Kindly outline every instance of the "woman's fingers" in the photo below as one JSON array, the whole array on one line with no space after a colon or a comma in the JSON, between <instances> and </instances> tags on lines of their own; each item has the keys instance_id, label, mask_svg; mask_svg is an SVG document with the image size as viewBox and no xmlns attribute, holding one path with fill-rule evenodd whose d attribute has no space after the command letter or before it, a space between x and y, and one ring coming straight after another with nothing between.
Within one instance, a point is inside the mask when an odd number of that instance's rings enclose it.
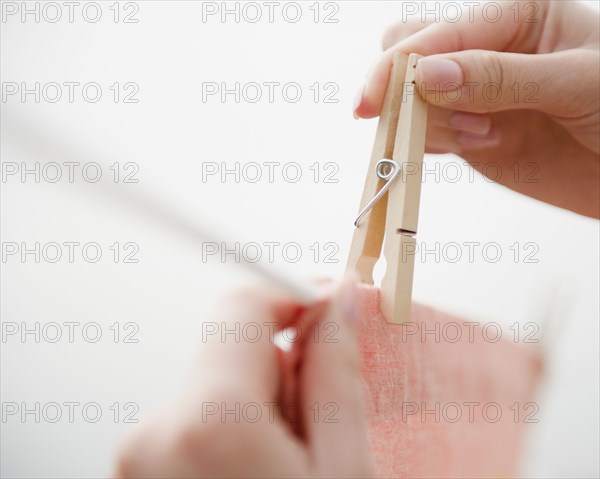
<instances>
[{"instance_id":1,"label":"woman's fingers","mask_svg":"<svg viewBox=\"0 0 600 479\"><path fill-rule=\"evenodd\" d=\"M536 2L531 4L537 6L535 22L523 22L521 16L510 9L515 7L512 2L504 2L496 3L497 12L492 12L483 1L471 10L462 12L460 20L456 22L446 21L440 15L436 19L438 23L432 23L401 40L383 53L371 71L355 105L355 117L371 118L379 115L388 82L393 57L396 50L405 53L417 53L425 56L471 49L477 49L534 53L540 40L550 2Z\"/></svg>"},{"instance_id":2,"label":"woman's fingers","mask_svg":"<svg viewBox=\"0 0 600 479\"><path fill-rule=\"evenodd\" d=\"M278 414L276 402L281 382L279 366L277 359L278 350L274 343L274 334L295 320L306 309L284 293L266 287L237 293L223 301L213 319L203 323L197 365L183 395L140 425L125 442L114 475L119 478L146 477L242 477L251 465L259 476L282 476L288 471L298 471L298 461L301 456L290 454L285 462L269 459L266 449L275 450L273 438L277 438L276 444L285 444L286 428L272 427Z\"/></svg>"},{"instance_id":3,"label":"woman's fingers","mask_svg":"<svg viewBox=\"0 0 600 479\"><path fill-rule=\"evenodd\" d=\"M388 27L383 36L382 41L382 46L383 50L387 50L405 38L423 29L428 25L432 23L429 18L423 21L419 18L412 18L408 21L399 21Z\"/></svg>"},{"instance_id":4,"label":"woman's fingers","mask_svg":"<svg viewBox=\"0 0 600 479\"><path fill-rule=\"evenodd\" d=\"M328 311L314 327L317 334L306 338L304 345L303 368L301 374L302 401L305 417L305 430L310 454L320 477L369 477L372 473L367 439L366 416L360 372L360 359L354 330L361 310L357 302L357 291L353 280L346 279L332 301Z\"/></svg>"},{"instance_id":5,"label":"woman's fingers","mask_svg":"<svg viewBox=\"0 0 600 479\"><path fill-rule=\"evenodd\" d=\"M429 106L425 151L429 153L452 153L459 154L464 151L498 146L501 138L499 128L493 125L492 118L488 115L464 112Z\"/></svg>"},{"instance_id":6,"label":"woman's fingers","mask_svg":"<svg viewBox=\"0 0 600 479\"><path fill-rule=\"evenodd\" d=\"M389 69L384 71L385 75L381 76L382 70L382 62L391 67L391 59L394 53L385 52L382 57L375 62L367 75L367 81L359 91L356 97L354 106L356 119L359 117L368 118L379 115L380 105L371 106L371 101L383 101L383 96L379 99L379 94L384 96L389 74ZM402 40L423 29L430 23L414 19L408 22L397 22L390 26L385 32L382 38L382 47L384 51L388 50ZM368 113L377 110L374 114Z\"/></svg>"},{"instance_id":7,"label":"woman's fingers","mask_svg":"<svg viewBox=\"0 0 600 479\"><path fill-rule=\"evenodd\" d=\"M428 103L444 108L477 113L502 111L512 109L533 109L564 118L579 118L587 112L598 110L597 89L600 66L598 52L580 49L547 54L534 55L477 50L471 50L425 57L418 62L415 81L420 94Z\"/></svg>"},{"instance_id":8,"label":"woman's fingers","mask_svg":"<svg viewBox=\"0 0 600 479\"><path fill-rule=\"evenodd\" d=\"M277 359L277 351L274 341L275 334L300 315L304 308L286 294L266 287L236 293L222 302L218 310L211 320L203 322L200 346L195 370L191 379L193 386L209 396L224 389L237 391L245 396L254 396L265 401L273 400L277 396L279 385L279 371Z\"/></svg>"},{"instance_id":9,"label":"woman's fingers","mask_svg":"<svg viewBox=\"0 0 600 479\"><path fill-rule=\"evenodd\" d=\"M428 129L434 127L444 127L475 134L484 135L490 131L492 125L492 121L489 115L464 112L441 108L431 105L428 110Z\"/></svg>"}]
</instances>

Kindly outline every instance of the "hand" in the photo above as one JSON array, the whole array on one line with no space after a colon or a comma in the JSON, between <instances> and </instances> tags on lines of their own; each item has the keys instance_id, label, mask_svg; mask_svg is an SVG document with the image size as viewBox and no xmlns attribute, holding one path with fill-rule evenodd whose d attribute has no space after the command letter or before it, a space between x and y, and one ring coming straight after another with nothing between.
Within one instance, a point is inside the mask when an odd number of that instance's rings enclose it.
<instances>
[{"instance_id":1,"label":"hand","mask_svg":"<svg viewBox=\"0 0 600 479\"><path fill-rule=\"evenodd\" d=\"M517 2L494 2L500 9L492 8L483 13L484 3L473 9L471 18L467 8L463 7L461 20L453 24L455 14L447 21L427 24L419 22L420 14L413 21L392 26L384 36L384 52L368 76L364 89L358 98L354 116L368 118L379 115L388 80L394 51L412 52L427 56L418 63L415 82L420 95L430 104L426 148L429 153L454 153L464 158L475 168L511 189L548 203L596 218L600 218L600 92L600 68L598 11L578 2L522 1ZM486 168L491 162L499 167Z\"/></svg>"},{"instance_id":2,"label":"hand","mask_svg":"<svg viewBox=\"0 0 600 479\"><path fill-rule=\"evenodd\" d=\"M235 334L211 334L202 345L195 373L185 393L151 420L142 424L124 446L115 473L118 478L171 477L296 477L372 477L359 368L359 357L355 343L352 314L354 294L354 283L346 282L332 301L305 310L289 299L271 292L259 291L237 296L224 303L214 324L233 332L237 327L246 332L236 340ZM293 323L304 333L290 353L283 353L272 342L274 323L279 331ZM333 341L323 341L323 335L310 334L309 328L326 325L335 333L326 335Z\"/></svg>"}]
</instances>

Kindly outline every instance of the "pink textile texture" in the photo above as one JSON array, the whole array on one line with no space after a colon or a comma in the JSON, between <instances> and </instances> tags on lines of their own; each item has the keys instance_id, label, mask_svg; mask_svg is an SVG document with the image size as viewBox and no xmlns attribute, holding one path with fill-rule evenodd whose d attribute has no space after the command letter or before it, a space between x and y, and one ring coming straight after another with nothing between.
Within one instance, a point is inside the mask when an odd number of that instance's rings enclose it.
<instances>
[{"instance_id":1,"label":"pink textile texture","mask_svg":"<svg viewBox=\"0 0 600 479\"><path fill-rule=\"evenodd\" d=\"M521 448L528 421L535 420L535 390L541 371L541 361L535 345L515 342L512 332L503 327L501 340L494 342L499 329L494 326L484 331L481 326L469 325L467 321L444 314L420 305L412 305L411 322L406 325L388 324L379 311L379 290L372 287L361 287L362 311L358 331L369 423L369 439L378 477L478 477L513 477L517 475ZM425 329L432 332L422 338ZM432 331L439 330L438 338Z\"/></svg>"}]
</instances>

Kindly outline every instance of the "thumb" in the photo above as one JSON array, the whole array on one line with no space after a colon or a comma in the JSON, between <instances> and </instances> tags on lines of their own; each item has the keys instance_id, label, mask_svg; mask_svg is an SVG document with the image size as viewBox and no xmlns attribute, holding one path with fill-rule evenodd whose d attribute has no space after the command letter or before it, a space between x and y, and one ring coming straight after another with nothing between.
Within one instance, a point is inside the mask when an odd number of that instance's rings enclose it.
<instances>
[{"instance_id":1,"label":"thumb","mask_svg":"<svg viewBox=\"0 0 600 479\"><path fill-rule=\"evenodd\" d=\"M347 278L331 302L328 312L314 325L316 333L306 342L304 353L304 363L301 377L302 401L306 413L305 428L309 451L319 476L326 477L371 477L371 470L367 432L366 410L363 401L363 392L360 371L360 360L355 331L357 320L360 313L357 301L357 293L354 280Z\"/></svg>"},{"instance_id":2,"label":"thumb","mask_svg":"<svg viewBox=\"0 0 600 479\"><path fill-rule=\"evenodd\" d=\"M444 108L479 113L516 109L532 109L563 117L581 117L590 107L590 99L597 95L598 73L598 55L590 50L579 49L547 54L525 54L478 50L472 50L424 57L418 62L414 80L421 95L428 103Z\"/></svg>"}]
</instances>

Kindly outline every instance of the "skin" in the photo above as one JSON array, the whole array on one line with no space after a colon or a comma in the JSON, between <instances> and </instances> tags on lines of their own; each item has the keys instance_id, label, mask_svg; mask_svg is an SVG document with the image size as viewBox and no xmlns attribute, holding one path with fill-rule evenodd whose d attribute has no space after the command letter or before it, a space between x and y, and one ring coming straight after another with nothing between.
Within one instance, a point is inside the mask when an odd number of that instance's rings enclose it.
<instances>
[{"instance_id":1,"label":"skin","mask_svg":"<svg viewBox=\"0 0 600 479\"><path fill-rule=\"evenodd\" d=\"M358 353L355 342L354 299L356 295L354 281L348 280L328 299L307 310L286 296L265 288L238 294L224 301L215 320L219 324L225 321L228 330L233 330L235 323L252 324L277 323L279 329L295 323L302 332L304 340L294 344L292 352L285 354L274 345L268 327L264 327L259 341L235 341L233 334L222 339L220 333L209 337L201 346L196 368L182 395L139 426L124 443L113 476L117 478L199 478L203 477L310 478L325 477L368 478L374 475L368 451L365 408L363 402ZM277 407L271 419L265 406L260 420L254 422L255 408L246 414L202 415L203 404L224 402L228 411L236 405L275 403L296 405L302 412L300 420L289 420L295 417L294 408L285 416ZM310 334L311 328L319 327L323 333L335 332L335 336ZM338 341L324 341L324 336L335 337ZM315 416L315 403L321 415Z\"/></svg>"},{"instance_id":2,"label":"skin","mask_svg":"<svg viewBox=\"0 0 600 479\"><path fill-rule=\"evenodd\" d=\"M502 15L497 23L486 22L480 8L476 9L471 23L466 8L460 22L420 23L420 15L408 23L395 23L385 33L383 43L384 52L376 62L357 98L355 117L370 118L379 114L387 85L393 52L416 53L429 57L418 64L416 74L417 90L430 106L425 150L430 153L456 153L484 174L486 164L499 164L502 177L496 178L497 168L490 168L495 180L507 187L536 199L594 218L600 218L600 78L598 13L589 6L575 2L521 2L519 22L515 22L515 2L500 2ZM476 86L460 86L460 92L446 79L434 73L431 62L436 59L452 60L459 65L464 82L476 82ZM483 86L494 83L500 87L497 101L487 101ZM445 90L448 94L432 94ZM493 91L487 98L495 98ZM459 101L453 101L459 92ZM526 18L537 22L524 22Z\"/></svg>"},{"instance_id":3,"label":"skin","mask_svg":"<svg viewBox=\"0 0 600 479\"><path fill-rule=\"evenodd\" d=\"M598 13L574 2L523 2L537 5L537 23L514 22L514 11L507 10L514 2L502 3L502 18L496 23L485 22L477 12L473 23L396 23L384 34L383 51L358 97L354 116L366 118L378 116L388 81L394 51L419 53L430 58L419 62L416 74L417 89L430 105L426 149L430 153L457 153L482 172L488 162L499 165L503 174L497 181L509 188L542 201L594 218L599 218L599 65ZM165 477L373 477L373 468L368 453L367 433L354 328L354 282L348 279L332 297L307 310L282 294L264 289L239 294L225 301L214 320L232 327L236 323L277 323L280 329L295 323L305 331L312 326L337 325L338 342L305 340L294 343L291 353L282 353L270 339L269 330L263 330L259 342L222 341L220 335L212 336L202 345L194 373L181 395L143 423L125 440L112 475L117 478ZM235 420L235 415L202 417L203 404L226 402L233 409L233 403L294 403L302 412L302 421L289 421L277 406L273 421L264 413L259 421ZM459 64L463 82L500 85L500 101L487 101L480 87L471 93L460 86L460 101L450 102L447 95L426 94L449 89L448 78L436 77L431 58L451 60ZM312 405L337 404L336 423L314 420ZM524 103L523 98L533 90L535 103ZM518 102L513 95L515 82L520 93ZM523 180L532 173L537 182ZM522 19L532 10L522 10ZM533 83L534 90L524 88Z\"/></svg>"}]
</instances>

